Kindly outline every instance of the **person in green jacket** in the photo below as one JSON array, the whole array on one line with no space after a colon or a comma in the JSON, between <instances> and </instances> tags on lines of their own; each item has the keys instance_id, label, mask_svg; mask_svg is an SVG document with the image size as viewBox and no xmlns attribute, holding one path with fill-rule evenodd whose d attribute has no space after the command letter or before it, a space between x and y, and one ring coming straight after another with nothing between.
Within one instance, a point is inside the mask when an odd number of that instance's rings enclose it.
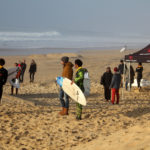
<instances>
[{"instance_id":1,"label":"person in green jacket","mask_svg":"<svg viewBox=\"0 0 150 150\"><path fill-rule=\"evenodd\" d=\"M84 69L82 67L83 63L80 59L76 59L75 61L75 65L76 73L74 81L78 87L82 90L83 93L84 91L84 87L83 83L84 79ZM78 103L76 105L76 118L77 120L81 120L82 112L82 105Z\"/></svg>"}]
</instances>

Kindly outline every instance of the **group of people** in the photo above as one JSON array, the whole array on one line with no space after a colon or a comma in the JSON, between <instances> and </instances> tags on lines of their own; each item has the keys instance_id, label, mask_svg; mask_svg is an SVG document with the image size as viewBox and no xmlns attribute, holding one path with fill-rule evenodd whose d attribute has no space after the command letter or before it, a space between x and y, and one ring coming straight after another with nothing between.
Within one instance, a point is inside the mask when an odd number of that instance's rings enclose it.
<instances>
[{"instance_id":1,"label":"group of people","mask_svg":"<svg viewBox=\"0 0 150 150\"><path fill-rule=\"evenodd\" d=\"M16 95L18 94L18 90L20 86L19 82L20 83L23 83L24 79L24 75L27 67L26 62L24 59L23 62L19 61L19 63L16 63L14 64L16 68L17 66L17 73L15 77L10 81L11 87L11 95L15 94L14 93L14 87L16 90ZM9 75L7 70L4 68L5 62L6 61L2 58L0 58L0 102L1 100L3 91L3 87L6 83L7 79ZM35 66L37 66L34 60L32 60L30 66L29 70L30 76L30 82L34 82L34 77L36 70L37 67Z\"/></svg>"},{"instance_id":2,"label":"group of people","mask_svg":"<svg viewBox=\"0 0 150 150\"><path fill-rule=\"evenodd\" d=\"M20 84L18 83L23 83L24 79L24 75L27 67L25 59L23 62L19 61L19 63L16 63L14 64L16 68L17 66L17 74L15 78L11 80L13 81L10 82L18 82L17 84L10 84L12 85L11 88L11 95L13 95L14 88L16 88L16 95L18 94L18 90L20 86ZM34 76L36 72L36 67L37 69L36 65L37 66L34 60L32 60L30 66L29 70L30 76L30 82L34 82Z\"/></svg>"},{"instance_id":3,"label":"group of people","mask_svg":"<svg viewBox=\"0 0 150 150\"><path fill-rule=\"evenodd\" d=\"M126 68L128 67L125 65L123 60L121 60L119 66L114 68L114 75L111 71L111 68L109 67L106 68L106 72L102 75L100 82L100 84L104 86L104 96L106 101L112 100L111 101L113 105L115 102L115 97L117 97L116 105L117 104L119 104L119 89L124 86L123 84L123 80L125 80L125 87L127 91L128 89L128 83L130 88L132 87L132 85L134 82L135 71L138 73L137 74L137 84L139 89L141 88L140 84L141 82L143 70L143 67L141 62L139 62L137 67L136 70L133 69L132 65L130 65L130 68Z\"/></svg>"},{"instance_id":4,"label":"group of people","mask_svg":"<svg viewBox=\"0 0 150 150\"><path fill-rule=\"evenodd\" d=\"M69 61L69 57L65 56L61 58L61 63L63 67L62 76L63 77L67 78L73 81L72 82L71 84L76 83L76 84L82 91L83 93L84 91L84 87L83 83L84 79L84 74L85 70L86 69L82 68L83 63L80 59L76 59L74 63L74 65ZM64 92L62 88L60 88L59 98L60 98L61 105L62 109L59 113L61 115L68 115L69 109L69 96ZM76 118L77 120L81 120L82 116L82 105L78 103L76 105ZM75 77L73 80L73 65L76 71L75 72Z\"/></svg>"},{"instance_id":5,"label":"group of people","mask_svg":"<svg viewBox=\"0 0 150 150\"><path fill-rule=\"evenodd\" d=\"M114 68L114 75L111 71L111 67L107 67L106 72L102 75L100 84L101 83L104 87L104 92L105 98L108 102L110 99L112 104L115 104L115 97L117 97L116 105L117 104L119 104L119 90L122 85L123 87L123 79L126 75L126 89L129 82L130 84L130 88L134 81L134 77L135 75L134 70L132 66L130 66L130 71L127 70L129 70L122 60L121 59L119 66ZM84 94L84 78L85 68L82 68L83 63L80 59L76 59L73 65L69 60L69 57L65 56L61 58L61 63L63 67L62 76L69 79L73 82L71 84L75 83L82 91ZM59 97L62 109L59 113L61 115L68 115L69 113L69 97L64 91L60 86L60 88ZM3 90L3 85L5 85L8 76L8 72L4 67L5 63L5 59L0 58L0 101L1 101ZM16 78L12 79L14 80L14 83L16 79L23 83L24 79L24 74L26 70L27 66L25 60L21 63L15 63L15 66L18 67ZM32 60L29 71L30 75L30 82L34 82L34 77L36 70L36 64L34 60ZM136 67L137 76L137 80L138 86L140 89L140 82L142 78L142 76L143 68L142 63L139 63L137 69ZM82 117L82 105L78 103L76 105L76 119L81 121ZM75 77L73 80L73 66L75 69ZM13 94L14 87L12 86L11 91L12 96ZM18 94L18 88L16 88L16 94ZM130 79L129 76L129 72L130 74Z\"/></svg>"}]
</instances>

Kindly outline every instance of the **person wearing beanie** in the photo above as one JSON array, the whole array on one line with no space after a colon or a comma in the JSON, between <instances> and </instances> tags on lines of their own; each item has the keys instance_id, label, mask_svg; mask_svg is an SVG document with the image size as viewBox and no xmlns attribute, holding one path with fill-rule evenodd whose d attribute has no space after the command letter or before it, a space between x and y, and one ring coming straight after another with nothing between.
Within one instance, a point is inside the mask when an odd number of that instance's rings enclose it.
<instances>
[{"instance_id":1,"label":"person wearing beanie","mask_svg":"<svg viewBox=\"0 0 150 150\"><path fill-rule=\"evenodd\" d=\"M104 87L104 92L105 100L108 101L111 99L111 90L109 89L111 82L113 74L112 75L111 69L112 68L108 67L107 66L106 71L102 76L101 79L101 83L100 81L101 85L105 86Z\"/></svg>"},{"instance_id":2,"label":"person wearing beanie","mask_svg":"<svg viewBox=\"0 0 150 150\"><path fill-rule=\"evenodd\" d=\"M3 67L5 64L5 60L2 58L0 58L0 104L2 101L1 100L3 92L3 87L5 84L7 80L8 75L8 71Z\"/></svg>"},{"instance_id":3,"label":"person wearing beanie","mask_svg":"<svg viewBox=\"0 0 150 150\"><path fill-rule=\"evenodd\" d=\"M138 66L136 69L137 75L137 80L138 88L141 88L140 84L143 74L142 76L143 68L141 61L140 63L139 61Z\"/></svg>"},{"instance_id":4,"label":"person wearing beanie","mask_svg":"<svg viewBox=\"0 0 150 150\"><path fill-rule=\"evenodd\" d=\"M115 100L115 95L117 98L116 104L119 104L119 91L121 80L121 75L117 67L115 67L114 70L114 74L112 78L111 85L110 83L110 88L112 92L112 104L114 104Z\"/></svg>"},{"instance_id":5,"label":"person wearing beanie","mask_svg":"<svg viewBox=\"0 0 150 150\"><path fill-rule=\"evenodd\" d=\"M62 76L62 77L67 78L71 80L72 80L73 76L73 65L70 61L69 63L69 57L65 56L61 58L61 63L63 67ZM68 115L69 107L69 96L64 92L62 88L60 88L60 90L59 97L62 109L63 110L58 113L61 115Z\"/></svg>"}]
</instances>

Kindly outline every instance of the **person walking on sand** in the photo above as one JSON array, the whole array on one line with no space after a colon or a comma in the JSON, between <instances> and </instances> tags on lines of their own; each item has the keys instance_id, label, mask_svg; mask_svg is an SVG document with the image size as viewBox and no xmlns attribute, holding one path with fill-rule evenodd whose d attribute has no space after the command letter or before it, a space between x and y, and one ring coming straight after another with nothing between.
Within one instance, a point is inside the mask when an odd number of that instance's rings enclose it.
<instances>
[{"instance_id":1,"label":"person walking on sand","mask_svg":"<svg viewBox=\"0 0 150 150\"><path fill-rule=\"evenodd\" d=\"M143 71L143 67L141 62L139 62L138 65L137 69L136 67L137 76L137 80L138 88L141 88L140 84L143 74L142 76Z\"/></svg>"},{"instance_id":2,"label":"person walking on sand","mask_svg":"<svg viewBox=\"0 0 150 150\"><path fill-rule=\"evenodd\" d=\"M11 80L13 81L12 82L16 83L15 84L11 86L11 95L15 94L14 93L14 88L16 88L16 95L18 95L18 91L20 86L19 81L20 76L21 72L21 66L17 63L15 63L15 67L18 67L17 72L17 74L15 78Z\"/></svg>"},{"instance_id":3,"label":"person walking on sand","mask_svg":"<svg viewBox=\"0 0 150 150\"><path fill-rule=\"evenodd\" d=\"M112 91L112 104L114 104L115 100L115 95L117 97L117 101L116 104L119 104L119 91L121 80L121 76L120 72L119 72L117 67L115 67L114 70L114 74L112 78L111 85L110 83L110 88Z\"/></svg>"},{"instance_id":4,"label":"person walking on sand","mask_svg":"<svg viewBox=\"0 0 150 150\"><path fill-rule=\"evenodd\" d=\"M101 78L101 83L100 81L101 85L105 86L104 87L104 92L105 100L107 101L111 100L111 91L109 87L110 87L111 82L113 74L112 75L111 69L112 68L108 67L106 68L106 72L103 74Z\"/></svg>"},{"instance_id":5,"label":"person walking on sand","mask_svg":"<svg viewBox=\"0 0 150 150\"><path fill-rule=\"evenodd\" d=\"M37 66L35 61L32 59L29 70L30 76L30 82L34 82L34 77L37 70Z\"/></svg>"},{"instance_id":6,"label":"person walking on sand","mask_svg":"<svg viewBox=\"0 0 150 150\"><path fill-rule=\"evenodd\" d=\"M27 67L25 59L21 64L21 67L22 71L21 69L20 82L22 82L23 84L24 78L24 74L26 70L26 65Z\"/></svg>"},{"instance_id":7,"label":"person walking on sand","mask_svg":"<svg viewBox=\"0 0 150 150\"><path fill-rule=\"evenodd\" d=\"M4 86L7 80L8 75L8 71L3 67L5 64L5 60L2 58L0 58L0 103L2 103L1 99L2 99L3 90L3 86Z\"/></svg>"},{"instance_id":8,"label":"person walking on sand","mask_svg":"<svg viewBox=\"0 0 150 150\"><path fill-rule=\"evenodd\" d=\"M69 57L65 56L61 58L61 63L63 67L62 77L68 78L68 79L72 80L73 76L73 65L70 61L69 63ZM59 97L62 109L63 110L58 113L61 115L68 115L69 107L69 96L64 92L62 88L60 88L60 90Z\"/></svg>"},{"instance_id":9,"label":"person walking on sand","mask_svg":"<svg viewBox=\"0 0 150 150\"><path fill-rule=\"evenodd\" d=\"M80 59L76 59L75 61L75 65L76 73L74 81L73 80L72 83L73 85L73 82L77 83L76 84L82 91L84 94L84 84L83 83L84 79L84 75L85 69L82 68L83 63ZM82 118L82 105L78 103L76 103L76 118L77 120L81 120Z\"/></svg>"}]
</instances>

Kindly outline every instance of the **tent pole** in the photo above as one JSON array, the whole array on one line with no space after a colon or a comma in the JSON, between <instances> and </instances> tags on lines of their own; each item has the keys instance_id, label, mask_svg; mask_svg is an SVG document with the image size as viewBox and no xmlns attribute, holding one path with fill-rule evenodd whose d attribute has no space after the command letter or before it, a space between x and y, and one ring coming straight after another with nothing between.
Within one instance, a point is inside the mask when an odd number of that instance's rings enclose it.
<instances>
[{"instance_id":1,"label":"tent pole","mask_svg":"<svg viewBox=\"0 0 150 150\"><path fill-rule=\"evenodd\" d=\"M131 86L130 88L131 82L131 73L130 75L131 69L130 70L131 64L131 62L129 62L129 91L131 91Z\"/></svg>"},{"instance_id":2,"label":"tent pole","mask_svg":"<svg viewBox=\"0 0 150 150\"><path fill-rule=\"evenodd\" d=\"M122 93L122 101L124 98L124 90L125 78L125 59L124 61L124 65L123 76L123 80Z\"/></svg>"}]
</instances>

